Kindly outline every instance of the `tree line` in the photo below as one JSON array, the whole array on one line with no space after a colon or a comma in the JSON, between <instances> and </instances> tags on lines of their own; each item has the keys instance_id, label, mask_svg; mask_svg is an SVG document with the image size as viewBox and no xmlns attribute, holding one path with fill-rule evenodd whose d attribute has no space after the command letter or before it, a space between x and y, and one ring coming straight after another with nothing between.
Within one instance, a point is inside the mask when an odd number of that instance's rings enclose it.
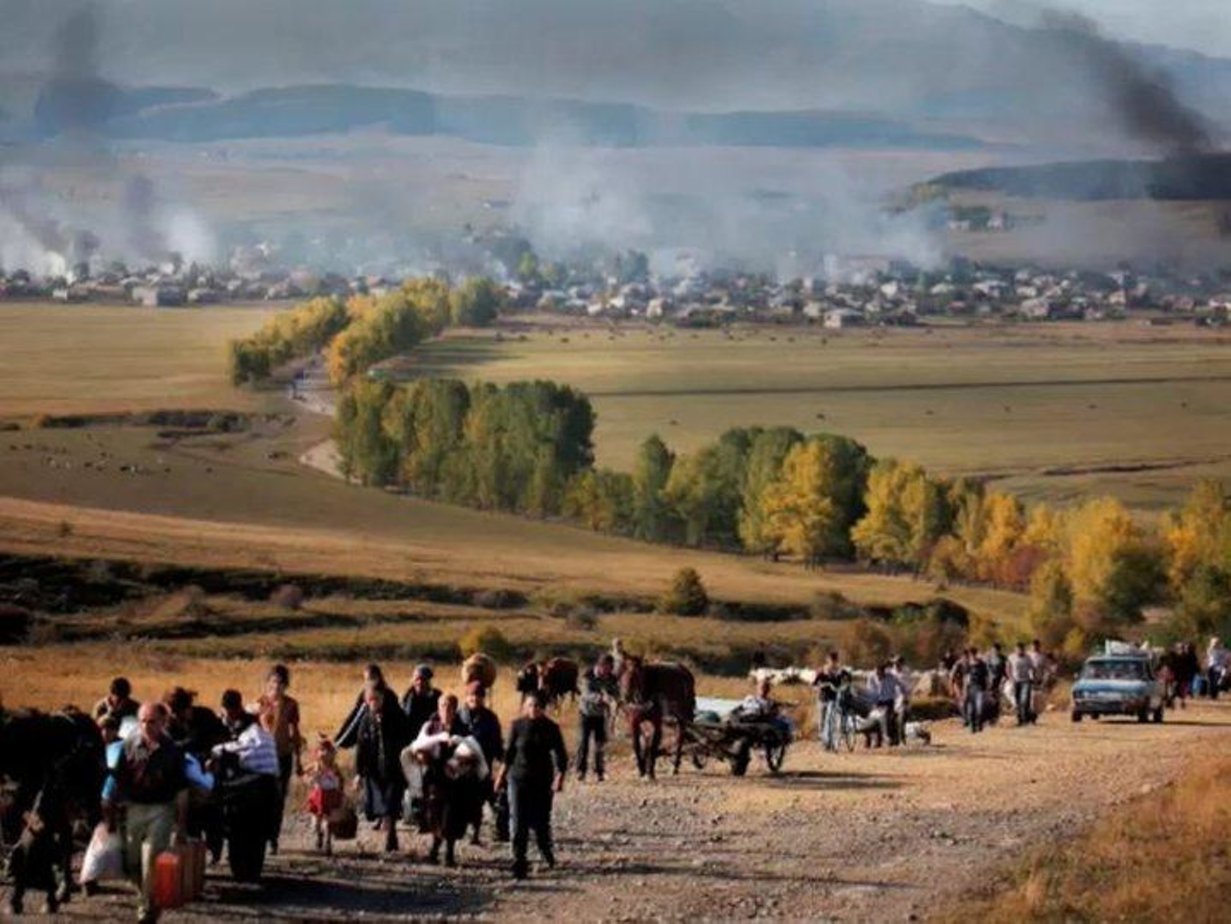
<instances>
[{"instance_id":1,"label":"tree line","mask_svg":"<svg viewBox=\"0 0 1231 924\"><path fill-rule=\"evenodd\" d=\"M640 445L631 472L594 467L592 438L594 412L584 394L549 382L468 385L455 380L421 380L406 388L360 381L347 391L338 410L337 436L345 473L368 484L393 485L433 499L538 516L563 516L590 529L655 542L798 559L810 568L826 561L844 561L913 574L942 583L962 581L1030 592L1030 626L1047 644L1076 653L1142 619L1143 609L1155 604L1170 606L1171 617L1161 630L1178 638L1231 630L1231 500L1219 482L1200 482L1184 506L1153 523L1133 514L1116 498L1098 497L1065 509L1037 503L1028 508L1019 498L975 480L938 478L913 462L876 458L851 437L779 427L734 428L692 453L676 454L655 434Z\"/></svg>"},{"instance_id":2,"label":"tree line","mask_svg":"<svg viewBox=\"0 0 1231 924\"><path fill-rule=\"evenodd\" d=\"M455 286L434 277L411 278L386 293L357 295L347 298L315 298L274 316L252 336L229 343L229 370L233 385L254 384L267 380L279 366L324 350L330 378L337 387L366 372L375 364L407 351L450 326L486 326L496 319L505 302L504 290L487 277L473 277Z\"/></svg>"}]
</instances>

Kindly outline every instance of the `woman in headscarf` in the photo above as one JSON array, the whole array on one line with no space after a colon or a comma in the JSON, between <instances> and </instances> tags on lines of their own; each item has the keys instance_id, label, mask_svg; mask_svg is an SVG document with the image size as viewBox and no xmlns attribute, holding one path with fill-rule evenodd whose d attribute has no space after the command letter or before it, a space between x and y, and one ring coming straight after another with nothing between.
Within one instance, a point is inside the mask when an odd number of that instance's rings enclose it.
<instances>
[{"instance_id":1,"label":"woman in headscarf","mask_svg":"<svg viewBox=\"0 0 1231 924\"><path fill-rule=\"evenodd\" d=\"M432 863L439 863L441 844L446 847L445 864L455 867L455 843L464 836L483 798L482 779L488 774L481 747L474 739L467 736L467 730L458 717L458 698L451 694L441 696L437 714L426 721L411 748L412 754L423 767L425 831L433 837L428 859Z\"/></svg>"},{"instance_id":2,"label":"woman in headscarf","mask_svg":"<svg viewBox=\"0 0 1231 924\"><path fill-rule=\"evenodd\" d=\"M401 753L410 741L405 715L387 689L373 685L365 690L364 708L357 724L356 787L362 786L364 794L364 814L370 821L379 822L386 829L385 851L390 852L398 850L397 830L406 784L400 760Z\"/></svg>"}]
</instances>

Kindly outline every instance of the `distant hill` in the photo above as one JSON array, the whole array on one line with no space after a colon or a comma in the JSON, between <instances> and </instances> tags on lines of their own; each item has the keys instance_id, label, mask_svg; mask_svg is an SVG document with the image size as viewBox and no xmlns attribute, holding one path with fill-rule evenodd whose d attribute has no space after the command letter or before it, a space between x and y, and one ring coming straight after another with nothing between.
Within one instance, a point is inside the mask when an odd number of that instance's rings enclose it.
<instances>
[{"instance_id":1,"label":"distant hill","mask_svg":"<svg viewBox=\"0 0 1231 924\"><path fill-rule=\"evenodd\" d=\"M545 141L625 147L664 145L774 146L798 148L828 147L975 148L983 143L971 135L916 130L908 121L855 113L816 111L700 113L676 113L634 105L563 99L532 99L513 96L450 96L401 89L332 84L263 89L222 99L209 91L126 91L119 100L107 95L94 111L98 130L109 137L192 142L341 133L376 126L403 135L443 135L488 144L523 147ZM57 122L40 117L42 110L35 110L41 136ZM146 92L149 105L133 105ZM119 93L106 84L98 92Z\"/></svg>"},{"instance_id":2,"label":"distant hill","mask_svg":"<svg viewBox=\"0 0 1231 924\"><path fill-rule=\"evenodd\" d=\"M922 185L945 190L970 190L993 191L1013 196L1079 200L1140 199L1175 200L1231 200L1231 152L1160 160L1099 160L1016 167L999 167L957 171L939 176Z\"/></svg>"}]
</instances>

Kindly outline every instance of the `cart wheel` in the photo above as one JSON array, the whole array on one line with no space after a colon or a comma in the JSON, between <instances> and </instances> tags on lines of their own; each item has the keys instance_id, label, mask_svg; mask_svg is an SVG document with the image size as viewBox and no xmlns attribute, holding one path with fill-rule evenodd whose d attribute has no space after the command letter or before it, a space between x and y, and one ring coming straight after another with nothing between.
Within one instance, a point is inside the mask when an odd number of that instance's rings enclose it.
<instances>
[{"instance_id":1,"label":"cart wheel","mask_svg":"<svg viewBox=\"0 0 1231 924\"><path fill-rule=\"evenodd\" d=\"M691 761L695 769L699 770L703 770L707 762L705 755L698 751L694 750L691 754Z\"/></svg>"},{"instance_id":2,"label":"cart wheel","mask_svg":"<svg viewBox=\"0 0 1231 924\"><path fill-rule=\"evenodd\" d=\"M779 741L780 742L768 743L765 746L764 751L766 763L770 772L775 774L779 772L783 764L787 747L787 743Z\"/></svg>"}]
</instances>

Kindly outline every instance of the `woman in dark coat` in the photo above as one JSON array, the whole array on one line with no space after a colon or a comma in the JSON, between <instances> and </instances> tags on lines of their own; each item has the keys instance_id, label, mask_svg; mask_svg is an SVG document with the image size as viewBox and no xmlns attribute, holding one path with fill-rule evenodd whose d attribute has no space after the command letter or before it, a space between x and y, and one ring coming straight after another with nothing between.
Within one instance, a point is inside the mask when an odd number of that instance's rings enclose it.
<instances>
[{"instance_id":1,"label":"woman in dark coat","mask_svg":"<svg viewBox=\"0 0 1231 924\"><path fill-rule=\"evenodd\" d=\"M361 779L364 793L364 814L370 821L382 821L386 834L385 850L390 852L398 850L396 825L400 817L406 782L400 759L401 752L410 742L406 718L395 699L384 688L372 686L365 691L364 709L357 725L356 765L357 784Z\"/></svg>"},{"instance_id":2,"label":"woman in dark coat","mask_svg":"<svg viewBox=\"0 0 1231 924\"><path fill-rule=\"evenodd\" d=\"M387 689L381 668L375 663L366 666L364 673L364 684L357 695L355 704L333 739L336 747L346 749L354 747L357 741L357 734L360 720L365 710L365 699L367 691L372 688Z\"/></svg>"},{"instance_id":3,"label":"woman in dark coat","mask_svg":"<svg viewBox=\"0 0 1231 924\"><path fill-rule=\"evenodd\" d=\"M438 713L425 722L412 748L416 758L423 766L424 804L424 832L432 834L432 844L428 858L431 863L439 862L440 846L446 846L446 865L455 867L455 842L463 837L481 802L483 793L481 781L457 758L458 744L467 734L466 726L458 719L458 701L456 696L449 694L441 697Z\"/></svg>"}]
</instances>

